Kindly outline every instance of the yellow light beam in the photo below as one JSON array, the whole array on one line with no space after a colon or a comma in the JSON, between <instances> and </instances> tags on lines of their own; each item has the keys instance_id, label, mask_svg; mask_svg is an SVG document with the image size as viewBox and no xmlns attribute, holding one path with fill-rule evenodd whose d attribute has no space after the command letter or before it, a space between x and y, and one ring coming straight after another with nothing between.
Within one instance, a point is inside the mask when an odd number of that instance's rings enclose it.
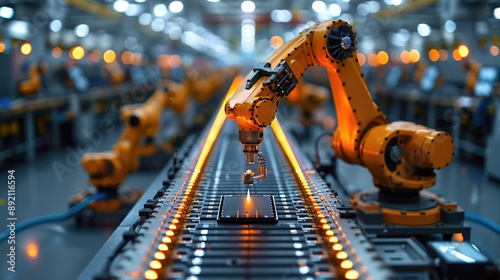
<instances>
[{"instance_id":1,"label":"yellow light beam","mask_svg":"<svg viewBox=\"0 0 500 280\"><path fill-rule=\"evenodd\" d=\"M215 141L216 140L220 130L226 119L225 108L225 104L229 98L233 95L240 83L243 78L241 76L237 76L233 81L220 107L216 117L208 135L204 146L200 154L200 156L196 164L195 170L201 171L206 159L208 156Z\"/></svg>"},{"instance_id":2,"label":"yellow light beam","mask_svg":"<svg viewBox=\"0 0 500 280\"><path fill-rule=\"evenodd\" d=\"M167 236L162 238L162 242L167 243L171 243L171 236L175 236L175 230L182 227L181 223L184 219L185 213L183 209L188 208L190 203L193 202L189 198L194 194L196 187L195 183L197 182L200 177L199 176L205 165L206 160L212 150L214 144L226 119L225 109L225 104L229 98L233 95L243 78L242 76L237 76L233 81L218 111L215 119L206 138L194 169L190 176L189 183L184 192L182 198L182 202L176 215L174 216L176 221L177 226L173 224L165 225L168 229L165 234ZM156 259L151 262L151 268L162 268L160 261L168 259L165 253L170 254L172 250L169 250L168 246L164 244L160 244L153 256ZM157 273L152 270L146 270L144 277L149 280L157 279L158 277Z\"/></svg>"},{"instance_id":3,"label":"yellow light beam","mask_svg":"<svg viewBox=\"0 0 500 280\"><path fill-rule=\"evenodd\" d=\"M313 214L318 218L324 216L320 209L318 201L314 198L313 192L300 165L286 136L277 118L271 123L271 127L279 143L285 154L295 173L296 177L304 195L313 209ZM329 237L328 241L332 241L335 243L332 247L332 251L334 252L337 259L344 260L350 257L343 250L341 255L335 252L342 250L343 246L339 243L337 238L332 238L334 234L333 232L327 224L323 224L324 235ZM357 271L351 268L346 275L352 278L348 279L357 279L359 275ZM337 227L340 233L342 231L340 227Z\"/></svg>"}]
</instances>

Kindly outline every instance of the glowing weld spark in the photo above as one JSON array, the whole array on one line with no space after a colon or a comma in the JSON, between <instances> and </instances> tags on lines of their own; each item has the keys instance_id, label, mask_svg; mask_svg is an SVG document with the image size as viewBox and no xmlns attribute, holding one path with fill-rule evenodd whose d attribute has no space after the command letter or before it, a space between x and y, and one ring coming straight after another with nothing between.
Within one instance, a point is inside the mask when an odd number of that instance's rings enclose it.
<instances>
[{"instance_id":1,"label":"glowing weld spark","mask_svg":"<svg viewBox=\"0 0 500 280\"><path fill-rule=\"evenodd\" d=\"M247 203L250 203L251 199L250 194L250 189L248 189L247 192L247 198L246 196Z\"/></svg>"}]
</instances>

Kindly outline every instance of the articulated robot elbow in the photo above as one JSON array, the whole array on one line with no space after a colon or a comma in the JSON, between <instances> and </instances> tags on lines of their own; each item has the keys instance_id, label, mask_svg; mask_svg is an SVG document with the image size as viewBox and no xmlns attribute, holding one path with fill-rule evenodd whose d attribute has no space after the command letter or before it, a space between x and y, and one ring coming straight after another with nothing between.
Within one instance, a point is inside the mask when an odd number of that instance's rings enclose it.
<instances>
[{"instance_id":1,"label":"articulated robot elbow","mask_svg":"<svg viewBox=\"0 0 500 280\"><path fill-rule=\"evenodd\" d=\"M116 153L114 151L110 152L94 153L85 154L82 159L82 165L89 175L89 183L101 189L116 189L123 181L127 176L126 167L122 161Z\"/></svg>"}]
</instances>

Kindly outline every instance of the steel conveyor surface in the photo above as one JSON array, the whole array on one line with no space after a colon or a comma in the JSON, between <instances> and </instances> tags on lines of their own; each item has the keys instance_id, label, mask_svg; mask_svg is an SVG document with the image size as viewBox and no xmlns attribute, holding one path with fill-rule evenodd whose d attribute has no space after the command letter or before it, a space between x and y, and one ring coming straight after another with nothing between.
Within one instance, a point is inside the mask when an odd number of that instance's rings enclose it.
<instances>
[{"instance_id":1,"label":"steel conveyor surface","mask_svg":"<svg viewBox=\"0 0 500 280\"><path fill-rule=\"evenodd\" d=\"M232 224L218 222L217 217L221 195L245 195L248 187L242 183L242 173L247 167L237 137L237 125L225 120L201 169L197 170L212 128L207 129L197 140L183 146L179 153L178 167L170 169L170 180L165 174L163 184L154 183L143 199L144 207L138 211L134 209L124 221L127 227L140 216L139 226L127 230L123 227L117 230L111 239L114 246L106 245L109 262L96 269L95 264L103 258L102 254L97 256L80 278L99 275L112 276L122 279L328 279L336 278L345 279L348 274L363 278L362 270L379 262L374 261L364 264L358 256L361 247L353 250L353 245L358 245L366 241L351 219L340 219L335 216L341 203L300 152L295 150L305 175L303 181L315 187L308 191L300 187L297 168L293 168L273 130L267 129L261 151L266 157L270 177L250 188L252 196L274 195L278 219L275 223ZM116 249L121 234L133 231L138 233L134 242L129 242L122 248ZM363 254L374 255L373 250L366 250ZM382 276L385 269L379 269ZM113 247L117 254L112 255Z\"/></svg>"},{"instance_id":2,"label":"steel conveyor surface","mask_svg":"<svg viewBox=\"0 0 500 280\"><path fill-rule=\"evenodd\" d=\"M276 119L266 131L260 150L267 158L268 178L250 187L252 197L245 202L248 187L242 183L242 174L248 167L238 139L236 124L227 120L222 106L208 126L197 136L191 135L179 149L176 159L165 168L80 276L79 279L149 279L403 279L439 279L443 275L453 275L468 279L473 275L480 275L490 263L468 242L454 242L443 238L464 229L462 223L423 228L383 223L374 227L371 222L363 224L356 217L357 213L334 192L320 175L295 141ZM472 263L457 262L445 253L451 249L457 254L469 257ZM467 273L457 274L458 269Z\"/></svg>"},{"instance_id":3,"label":"steel conveyor surface","mask_svg":"<svg viewBox=\"0 0 500 280\"><path fill-rule=\"evenodd\" d=\"M356 218L357 214L345 200L332 190L305 155L302 149L276 119L267 129L260 150L267 158L268 178L250 187L252 197L244 202L248 188L242 181L242 174L248 167L238 139L236 124L227 120L222 106L207 128L198 135L189 137L178 151L176 159L167 166L153 183L96 256L82 273L78 279L327 279L438 279L443 275L455 275L458 268L468 269L463 279L483 272L490 263L469 242L459 243L444 238L462 228L454 224L429 228L396 226L387 223L373 229L371 224L363 224ZM443 248L460 248L460 254L471 256L474 265L455 265L446 253L440 254ZM428 235L429 230L438 235Z\"/></svg>"},{"instance_id":4,"label":"steel conveyor surface","mask_svg":"<svg viewBox=\"0 0 500 280\"><path fill-rule=\"evenodd\" d=\"M205 169L186 227L190 229L180 236L181 241L175 254L180 257L175 259L169 274L173 277L183 278L190 275L195 275L201 278L220 279L226 277L230 279L240 278L247 279L251 276L262 278L288 278L292 276L301 278L319 273L327 278L331 277L326 250L322 240L318 236L318 229L311 219L311 214L296 184L291 170L271 133L262 148L262 152L267 156L270 177L250 188L252 195L274 195L278 214L278 222L274 224L220 224L216 219L221 195L247 194L247 188L242 182L241 175L244 170L244 156L241 152L241 147L237 141L236 126L228 122L224 127Z\"/></svg>"}]
</instances>

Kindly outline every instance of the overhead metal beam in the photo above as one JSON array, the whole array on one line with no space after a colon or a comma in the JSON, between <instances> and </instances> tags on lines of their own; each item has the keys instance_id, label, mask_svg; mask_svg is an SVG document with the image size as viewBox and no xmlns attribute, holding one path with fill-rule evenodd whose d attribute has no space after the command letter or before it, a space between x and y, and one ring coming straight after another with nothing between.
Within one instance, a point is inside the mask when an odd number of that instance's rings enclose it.
<instances>
[{"instance_id":1,"label":"overhead metal beam","mask_svg":"<svg viewBox=\"0 0 500 280\"><path fill-rule=\"evenodd\" d=\"M380 11L376 13L376 17L386 19L391 16L398 16L412 12L432 5L437 3L440 0L412 0L401 6L391 9L385 9Z\"/></svg>"},{"instance_id":2,"label":"overhead metal beam","mask_svg":"<svg viewBox=\"0 0 500 280\"><path fill-rule=\"evenodd\" d=\"M117 19L117 20L122 18L122 15L109 8L108 6L101 4L91 0L66 0L67 3L77 8L87 12L93 14L113 19Z\"/></svg>"}]
</instances>

